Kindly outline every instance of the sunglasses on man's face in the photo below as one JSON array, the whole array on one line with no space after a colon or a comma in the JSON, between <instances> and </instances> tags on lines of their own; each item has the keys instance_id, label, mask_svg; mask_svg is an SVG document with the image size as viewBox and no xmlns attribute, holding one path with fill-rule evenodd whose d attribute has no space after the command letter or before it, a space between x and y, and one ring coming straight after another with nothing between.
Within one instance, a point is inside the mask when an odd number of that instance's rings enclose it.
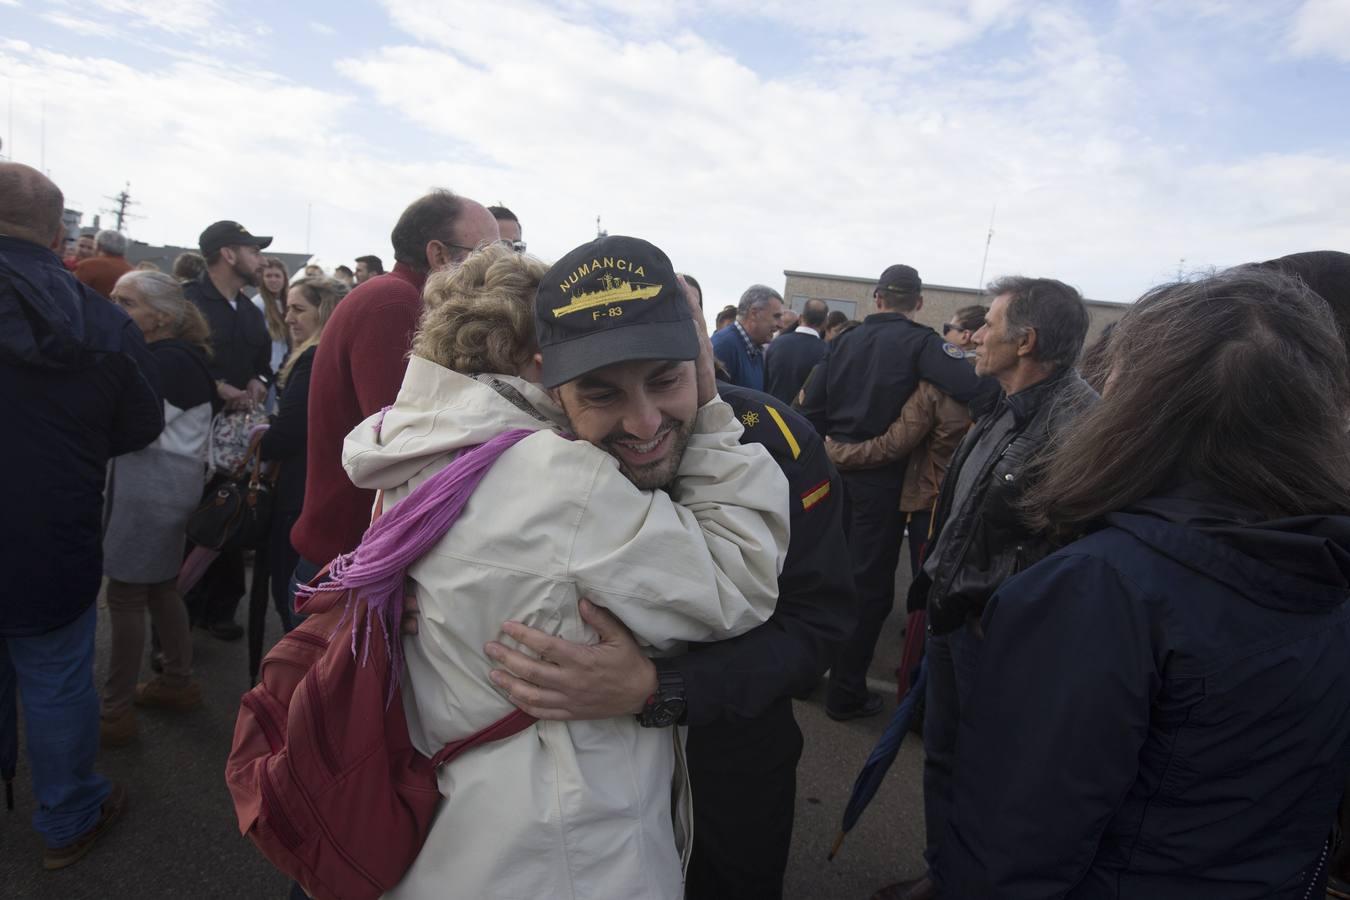
<instances>
[{"instance_id":1,"label":"sunglasses on man's face","mask_svg":"<svg viewBox=\"0 0 1350 900\"><path fill-rule=\"evenodd\" d=\"M499 242L502 244L518 253L522 253L525 252L527 245L525 241L521 240L514 240L514 241L502 238Z\"/></svg>"},{"instance_id":2,"label":"sunglasses on man's face","mask_svg":"<svg viewBox=\"0 0 1350 900\"><path fill-rule=\"evenodd\" d=\"M944 336L953 331L964 331L968 330L961 327L961 326L950 323L943 323L942 332Z\"/></svg>"}]
</instances>

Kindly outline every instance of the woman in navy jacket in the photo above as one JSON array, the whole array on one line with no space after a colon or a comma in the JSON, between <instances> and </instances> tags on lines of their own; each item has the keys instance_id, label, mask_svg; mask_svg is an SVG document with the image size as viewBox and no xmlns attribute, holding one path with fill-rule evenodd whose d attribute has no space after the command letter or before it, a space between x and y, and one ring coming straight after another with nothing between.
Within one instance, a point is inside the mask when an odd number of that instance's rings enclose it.
<instances>
[{"instance_id":1,"label":"woman in navy jacket","mask_svg":"<svg viewBox=\"0 0 1350 900\"><path fill-rule=\"evenodd\" d=\"M986 649L959 737L955 818L941 849L945 898L1320 898L1328 836L1350 763L1350 454L1347 358L1329 308L1298 281L1253 267L1151 291L1127 313L1110 341L1111 373L1101 402L1081 419L1048 461L1044 482L1029 498L1032 521L1077 541L1005 583L985 612Z\"/></svg>"}]
</instances>

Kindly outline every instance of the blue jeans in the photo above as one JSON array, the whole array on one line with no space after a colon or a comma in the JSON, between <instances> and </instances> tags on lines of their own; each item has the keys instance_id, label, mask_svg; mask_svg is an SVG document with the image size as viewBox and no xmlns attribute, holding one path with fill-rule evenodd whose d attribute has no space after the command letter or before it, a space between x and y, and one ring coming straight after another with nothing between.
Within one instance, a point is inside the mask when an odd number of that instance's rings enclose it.
<instances>
[{"instance_id":1,"label":"blue jeans","mask_svg":"<svg viewBox=\"0 0 1350 900\"><path fill-rule=\"evenodd\" d=\"M927 644L928 675L923 737L925 752L923 783L927 845L925 856L933 882L942 885L935 865L939 844L944 838L952 817L954 789L954 765L957 749L957 735L963 710L969 701L983 643L968 625L947 634L929 636Z\"/></svg>"},{"instance_id":2,"label":"blue jeans","mask_svg":"<svg viewBox=\"0 0 1350 900\"><path fill-rule=\"evenodd\" d=\"M24 711L28 754L37 806L32 823L51 849L68 845L96 824L112 785L93 771L99 745L99 700L94 681L96 606L92 602L86 612L66 626L40 635L20 637L0 637L0 691L11 697L17 685Z\"/></svg>"},{"instance_id":3,"label":"blue jeans","mask_svg":"<svg viewBox=\"0 0 1350 900\"><path fill-rule=\"evenodd\" d=\"M300 556L290 577L287 592L291 600L291 609L292 623L288 629L293 628L308 617L296 611L294 604L295 595L300 585L308 584L319 572L323 568L323 564L316 564Z\"/></svg>"}]
</instances>

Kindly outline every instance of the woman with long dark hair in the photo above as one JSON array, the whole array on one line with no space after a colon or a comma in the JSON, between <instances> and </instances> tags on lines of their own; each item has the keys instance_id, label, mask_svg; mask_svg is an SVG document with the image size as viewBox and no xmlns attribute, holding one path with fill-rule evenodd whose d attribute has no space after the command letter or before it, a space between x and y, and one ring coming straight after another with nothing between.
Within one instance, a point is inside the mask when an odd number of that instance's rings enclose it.
<instances>
[{"instance_id":1,"label":"woman with long dark hair","mask_svg":"<svg viewBox=\"0 0 1350 900\"><path fill-rule=\"evenodd\" d=\"M1082 416L1045 462L1044 477L1028 496L1031 521L1072 543L1007 582L991 600L984 617L986 641L959 740L954 824L941 844L944 898L1300 898L1320 896L1330 827L1350 763L1350 377L1345 350L1329 307L1299 281L1252 266L1150 291L1128 311L1111 336L1103 400Z\"/></svg>"}]
</instances>

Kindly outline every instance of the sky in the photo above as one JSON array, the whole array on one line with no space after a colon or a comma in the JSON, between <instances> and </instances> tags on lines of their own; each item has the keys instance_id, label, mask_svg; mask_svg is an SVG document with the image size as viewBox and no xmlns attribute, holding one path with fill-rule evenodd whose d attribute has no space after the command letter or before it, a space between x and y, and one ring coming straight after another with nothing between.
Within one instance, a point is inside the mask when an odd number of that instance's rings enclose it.
<instances>
[{"instance_id":1,"label":"sky","mask_svg":"<svg viewBox=\"0 0 1350 900\"><path fill-rule=\"evenodd\" d=\"M1058 277L1098 300L1130 301L1154 284L1189 273L1311 249L1350 249L1350 0L1099 0L856 0L842 7L813 2L704 0L389 0L346 3L185 0L0 0L0 154L46 170L88 223L128 181L135 204L127 234L145 242L192 245L207 223L226 217L275 238L272 250L316 253L329 266L371 252L393 263L388 234L401 209L432 186L516 211L531 252L550 262L604 229L649 239L703 284L707 307L730 303L756 281L782 289L786 269L874 278L892 262L914 265L927 283L971 287L1005 273Z\"/></svg>"}]
</instances>

